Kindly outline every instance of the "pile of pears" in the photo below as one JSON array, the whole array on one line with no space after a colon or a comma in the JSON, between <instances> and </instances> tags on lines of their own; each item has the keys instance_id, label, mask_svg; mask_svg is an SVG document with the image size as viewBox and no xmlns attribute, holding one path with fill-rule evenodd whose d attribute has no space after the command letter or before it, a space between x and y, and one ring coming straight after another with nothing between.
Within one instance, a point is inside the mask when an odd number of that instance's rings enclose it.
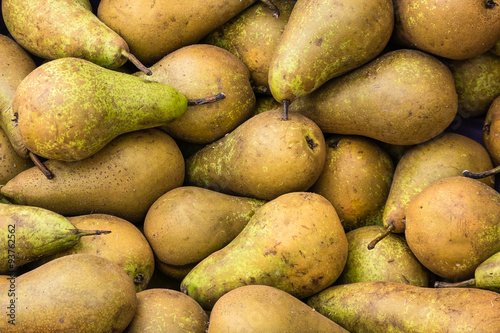
<instances>
[{"instance_id":1,"label":"pile of pears","mask_svg":"<svg viewBox=\"0 0 500 333\"><path fill-rule=\"evenodd\" d=\"M467 1L381 0L207 0L203 1L131 0L1 0L0 33L0 280L1 332L500 332L500 53L500 2L496 0Z\"/></svg>"}]
</instances>

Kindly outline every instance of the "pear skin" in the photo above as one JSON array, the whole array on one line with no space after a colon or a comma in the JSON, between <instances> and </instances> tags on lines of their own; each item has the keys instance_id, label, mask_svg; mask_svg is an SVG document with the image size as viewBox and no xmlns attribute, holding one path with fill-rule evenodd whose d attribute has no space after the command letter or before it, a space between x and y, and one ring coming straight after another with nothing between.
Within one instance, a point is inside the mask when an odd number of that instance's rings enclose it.
<instances>
[{"instance_id":1,"label":"pear skin","mask_svg":"<svg viewBox=\"0 0 500 333\"><path fill-rule=\"evenodd\" d=\"M238 235L230 243L220 250L213 253L196 265L186 276L181 283L181 291L192 297L205 309L211 309L220 297L238 287L250 284L254 285L258 284L276 287L300 299L311 296L330 285L337 279L345 265L347 254L347 243L346 236L336 212L330 202L320 195L307 192L291 192L278 197L262 206Z\"/></svg>"},{"instance_id":2,"label":"pear skin","mask_svg":"<svg viewBox=\"0 0 500 333\"><path fill-rule=\"evenodd\" d=\"M484 145L486 149L490 155L494 166L500 165L500 94L492 103L489 108L486 114L482 130L482 134Z\"/></svg>"},{"instance_id":3,"label":"pear skin","mask_svg":"<svg viewBox=\"0 0 500 333\"><path fill-rule=\"evenodd\" d=\"M21 157L14 148L5 132L0 127L0 156L3 156L0 160L0 185L5 184L11 179L21 172L30 168L34 166L34 163L29 159Z\"/></svg>"},{"instance_id":4,"label":"pear skin","mask_svg":"<svg viewBox=\"0 0 500 333\"><path fill-rule=\"evenodd\" d=\"M287 332L291 333L316 332L347 333L348 331L310 307L300 300L285 292L274 287L262 285L247 285L235 289L222 296L217 302L210 313L210 321L207 333L254 332Z\"/></svg>"},{"instance_id":5,"label":"pear skin","mask_svg":"<svg viewBox=\"0 0 500 333\"><path fill-rule=\"evenodd\" d=\"M401 333L416 332L436 333L449 332L475 332L494 333L500 331L500 297L495 292L471 288L430 288L392 282L376 282L371 281L339 285L330 287L309 298L307 304L351 332L397 332Z\"/></svg>"}]
</instances>

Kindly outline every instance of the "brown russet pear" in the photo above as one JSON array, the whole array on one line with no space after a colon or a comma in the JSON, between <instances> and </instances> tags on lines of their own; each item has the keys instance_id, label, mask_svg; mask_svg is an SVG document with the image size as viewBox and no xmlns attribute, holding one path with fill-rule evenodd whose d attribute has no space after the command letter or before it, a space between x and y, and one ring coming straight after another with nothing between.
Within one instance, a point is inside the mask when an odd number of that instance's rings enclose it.
<instances>
[{"instance_id":1,"label":"brown russet pear","mask_svg":"<svg viewBox=\"0 0 500 333\"><path fill-rule=\"evenodd\" d=\"M309 298L306 303L320 313L326 316L351 332L396 332L400 333L417 332L435 333L450 332L473 332L496 333L500 331L500 296L495 292L473 288L430 288L392 282L377 282L369 281L356 283L332 286Z\"/></svg>"},{"instance_id":2,"label":"brown russet pear","mask_svg":"<svg viewBox=\"0 0 500 333\"><path fill-rule=\"evenodd\" d=\"M100 151L94 155L78 162L66 162L55 160L47 160L43 163L56 177L49 179L35 166L20 173L0 189L0 193L13 203L43 207L67 216L81 215L93 213L110 214L124 219L134 224L143 222L149 208L162 194L183 184L185 172L184 158L174 140L167 134L157 129L146 129L123 134L114 139Z\"/></svg>"},{"instance_id":3,"label":"brown russet pear","mask_svg":"<svg viewBox=\"0 0 500 333\"><path fill-rule=\"evenodd\" d=\"M500 38L500 7L496 0L471 1L465 0L443 1L411 0L394 0L395 16L395 22L393 38L397 43L406 47L416 48L441 57L458 60L470 58L486 52L491 49Z\"/></svg>"},{"instance_id":4,"label":"brown russet pear","mask_svg":"<svg viewBox=\"0 0 500 333\"><path fill-rule=\"evenodd\" d=\"M490 155L492 160L495 167L500 165L500 94L492 103L489 108L485 116L484 122L482 130L482 134L484 145Z\"/></svg>"},{"instance_id":5,"label":"brown russet pear","mask_svg":"<svg viewBox=\"0 0 500 333\"><path fill-rule=\"evenodd\" d=\"M326 138L326 160L323 172L315 183L310 189L310 191L320 194L330 201L335 208L341 220L345 230L348 231L366 225L382 224L382 212L390 189L395 166L390 156L375 140L363 136L333 135Z\"/></svg>"},{"instance_id":6,"label":"brown russet pear","mask_svg":"<svg viewBox=\"0 0 500 333\"><path fill-rule=\"evenodd\" d=\"M144 221L144 234L151 245L158 260L169 265L181 266L199 262L210 254L222 248L238 235L256 212L265 202L264 200L229 195L203 188L191 186L181 186L168 191L156 200L149 209Z\"/></svg>"},{"instance_id":7,"label":"brown russet pear","mask_svg":"<svg viewBox=\"0 0 500 333\"><path fill-rule=\"evenodd\" d=\"M189 99L196 99L203 96L212 96L222 92L226 96L222 101L201 105L189 105L186 111L181 117L159 127L176 139L205 145L221 138L251 116L255 105L255 95L251 86L249 70L241 60L227 50L217 46L205 44L193 44L178 49L170 53L151 66L152 75L148 76L141 72L135 74L143 79L161 83L173 87Z\"/></svg>"},{"instance_id":8,"label":"brown russet pear","mask_svg":"<svg viewBox=\"0 0 500 333\"><path fill-rule=\"evenodd\" d=\"M337 214L330 202L319 194L307 192L289 192L266 203L258 210L245 227L229 244L205 258L192 269L181 282L181 290L191 296L205 309L211 309L219 298L235 288L250 284L268 285L282 290L300 299L308 297L333 284L344 268L347 256L347 243L346 236Z\"/></svg>"},{"instance_id":9,"label":"brown russet pear","mask_svg":"<svg viewBox=\"0 0 500 333\"><path fill-rule=\"evenodd\" d=\"M360 0L298 0L294 7L270 62L268 82L272 94L277 101L281 102L285 100L291 102L298 97L309 94L331 79L354 69L368 62L381 53L388 42L392 33L394 24L394 17L393 4L391 0L376 0L367 2Z\"/></svg>"},{"instance_id":10,"label":"brown russet pear","mask_svg":"<svg viewBox=\"0 0 500 333\"><path fill-rule=\"evenodd\" d=\"M186 160L186 185L202 187L229 194L270 200L289 192L308 190L318 178L324 167L326 151L324 137L319 127L307 117L297 113L293 114L284 122L281 109L276 109L261 113L250 118L224 137L198 151Z\"/></svg>"},{"instance_id":11,"label":"brown russet pear","mask_svg":"<svg viewBox=\"0 0 500 333\"><path fill-rule=\"evenodd\" d=\"M158 0L137 1L133 0L100 0L97 10L97 15L99 19L125 39L129 46L132 53L142 62L147 65L151 65L169 53L181 47L196 43L209 33L226 22L256 1L257 0L225 1L216 0L196 1L186 0L180 1Z\"/></svg>"},{"instance_id":12,"label":"brown russet pear","mask_svg":"<svg viewBox=\"0 0 500 333\"><path fill-rule=\"evenodd\" d=\"M105 68L83 59L67 57L50 61L37 67L18 85L12 104L13 112L17 113L18 125L22 140L28 150L47 159L55 159L65 161L77 161L93 155L118 135L133 131L160 126L183 115L187 108L187 98L175 89L167 85L144 80L135 76Z\"/></svg>"},{"instance_id":13,"label":"brown russet pear","mask_svg":"<svg viewBox=\"0 0 500 333\"><path fill-rule=\"evenodd\" d=\"M216 303L210 314L210 321L207 333L252 332L261 332L272 333L287 332L291 333L318 332L345 333L349 332L339 325L313 309L300 300L277 288L264 285L247 285L235 289L222 296Z\"/></svg>"},{"instance_id":14,"label":"brown russet pear","mask_svg":"<svg viewBox=\"0 0 500 333\"><path fill-rule=\"evenodd\" d=\"M91 4L89 0L3 0L2 5L2 14L6 27L17 43L32 54L47 60L51 60L66 57L75 57L84 59L106 68L114 69L123 65L127 60L131 60L138 68L147 73L151 72L131 54L126 41L105 24L93 13Z\"/></svg>"},{"instance_id":15,"label":"brown russet pear","mask_svg":"<svg viewBox=\"0 0 500 333\"><path fill-rule=\"evenodd\" d=\"M417 50L398 49L383 54L367 64L344 75L330 80L317 90L292 102L289 108L290 113L296 111L312 119L326 133L360 135L372 138L386 143L398 145L413 145L432 139L448 127L455 118L458 108L458 99L453 76L446 65L433 56Z\"/></svg>"},{"instance_id":16,"label":"brown russet pear","mask_svg":"<svg viewBox=\"0 0 500 333\"><path fill-rule=\"evenodd\" d=\"M121 267L104 258L89 254L74 254L55 259L15 278L15 290L9 294L10 284L0 284L1 297L0 302L5 317L0 321L0 332L22 332L27 333L50 332L123 332L134 316L137 306L136 292L132 280Z\"/></svg>"},{"instance_id":17,"label":"brown russet pear","mask_svg":"<svg viewBox=\"0 0 500 333\"><path fill-rule=\"evenodd\" d=\"M500 194L494 189L478 180L462 176L444 178L429 185L411 200L406 210L406 222L405 237L408 245L419 261L433 273L445 279L452 281L459 281L472 278L475 270L482 262L500 250Z\"/></svg>"},{"instance_id":18,"label":"brown russet pear","mask_svg":"<svg viewBox=\"0 0 500 333\"><path fill-rule=\"evenodd\" d=\"M137 293L137 301L138 301L136 313L131 322L124 332L127 333L159 333L163 332L167 333L180 332L205 333L208 327L208 322L209 318L207 314L197 302L188 296L176 290L161 288L152 288Z\"/></svg>"},{"instance_id":19,"label":"brown russet pear","mask_svg":"<svg viewBox=\"0 0 500 333\"><path fill-rule=\"evenodd\" d=\"M462 175L463 170L467 169L476 172L486 170L492 167L492 161L485 147L473 139L457 133L445 132L435 138L423 143L414 146L406 151L396 166L389 194L386 201L383 214L383 225L387 228L387 232L403 233L405 229L406 210L411 199L419 193L429 185L443 178ZM480 180L491 187L495 186L495 178L491 176ZM375 246L377 240L375 238L373 243L369 243L371 247Z\"/></svg>"},{"instance_id":20,"label":"brown russet pear","mask_svg":"<svg viewBox=\"0 0 500 333\"><path fill-rule=\"evenodd\" d=\"M6 134L12 146L20 157L24 158L28 158L28 152L21 139L14 112L12 108L12 103L17 88L21 81L32 71L37 67L34 61L26 51L10 37L0 34L0 51L2 55L2 60L0 63L0 127Z\"/></svg>"},{"instance_id":21,"label":"brown russet pear","mask_svg":"<svg viewBox=\"0 0 500 333\"><path fill-rule=\"evenodd\" d=\"M34 163L29 159L21 157L14 148L5 132L0 127L0 185L6 184L7 182L19 173L25 170L34 166Z\"/></svg>"}]
</instances>

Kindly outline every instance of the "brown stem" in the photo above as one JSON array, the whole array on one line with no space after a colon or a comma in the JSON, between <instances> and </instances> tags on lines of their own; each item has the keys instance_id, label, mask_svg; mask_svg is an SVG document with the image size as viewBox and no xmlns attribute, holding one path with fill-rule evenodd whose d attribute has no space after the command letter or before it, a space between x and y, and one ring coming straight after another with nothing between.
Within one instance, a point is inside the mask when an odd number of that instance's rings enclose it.
<instances>
[{"instance_id":1,"label":"brown stem","mask_svg":"<svg viewBox=\"0 0 500 333\"><path fill-rule=\"evenodd\" d=\"M485 2L485 6L487 9L491 9L495 7L496 6L498 6L498 3L494 2L496 1L490 0L486 0Z\"/></svg>"},{"instance_id":2,"label":"brown stem","mask_svg":"<svg viewBox=\"0 0 500 333\"><path fill-rule=\"evenodd\" d=\"M112 232L109 230L91 230L77 229L77 234L81 236L99 235L108 234Z\"/></svg>"},{"instance_id":3,"label":"brown stem","mask_svg":"<svg viewBox=\"0 0 500 333\"><path fill-rule=\"evenodd\" d=\"M435 289L436 288L440 288L459 287L465 287L474 286L475 284L475 279L473 278L471 279L459 282L453 283L440 281L436 281L434 284Z\"/></svg>"},{"instance_id":4,"label":"brown stem","mask_svg":"<svg viewBox=\"0 0 500 333\"><path fill-rule=\"evenodd\" d=\"M123 50L122 54L142 72L149 76L152 75L152 71L144 65L131 53L129 51Z\"/></svg>"},{"instance_id":5,"label":"brown stem","mask_svg":"<svg viewBox=\"0 0 500 333\"><path fill-rule=\"evenodd\" d=\"M285 99L284 101L283 99L283 116L282 120L286 121L287 119L288 121L288 112L290 101Z\"/></svg>"},{"instance_id":6,"label":"brown stem","mask_svg":"<svg viewBox=\"0 0 500 333\"><path fill-rule=\"evenodd\" d=\"M54 177L53 173L48 169L46 167L40 160L37 155L36 155L30 151L29 150L28 154L30 158L33 162L40 170L46 177L48 179L53 179Z\"/></svg>"},{"instance_id":7,"label":"brown stem","mask_svg":"<svg viewBox=\"0 0 500 333\"><path fill-rule=\"evenodd\" d=\"M223 99L227 96L225 94L221 92L216 95L203 98L199 99L192 100L188 100L188 106L192 106L205 104L215 102Z\"/></svg>"},{"instance_id":8,"label":"brown stem","mask_svg":"<svg viewBox=\"0 0 500 333\"><path fill-rule=\"evenodd\" d=\"M495 175L500 172L500 165L492 169L482 172L475 173L468 171L470 170L465 170L462 172L463 176L468 177L474 179L479 179L484 178Z\"/></svg>"},{"instance_id":9,"label":"brown stem","mask_svg":"<svg viewBox=\"0 0 500 333\"><path fill-rule=\"evenodd\" d=\"M278 18L280 14L279 10L275 4L274 4L272 0L259 0L263 3L268 6L272 13L273 17Z\"/></svg>"},{"instance_id":10,"label":"brown stem","mask_svg":"<svg viewBox=\"0 0 500 333\"><path fill-rule=\"evenodd\" d=\"M387 229L381 234L371 241L367 246L369 250L372 250L378 242L379 242L390 234L395 228L395 226L393 225L389 225Z\"/></svg>"}]
</instances>

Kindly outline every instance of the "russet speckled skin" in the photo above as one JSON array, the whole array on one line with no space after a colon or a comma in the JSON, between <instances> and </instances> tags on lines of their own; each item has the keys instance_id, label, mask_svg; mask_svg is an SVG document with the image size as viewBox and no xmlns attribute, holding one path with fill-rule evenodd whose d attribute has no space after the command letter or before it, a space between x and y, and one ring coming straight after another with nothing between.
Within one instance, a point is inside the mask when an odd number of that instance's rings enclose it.
<instances>
[{"instance_id":1,"label":"russet speckled skin","mask_svg":"<svg viewBox=\"0 0 500 333\"><path fill-rule=\"evenodd\" d=\"M486 148L492 159L495 167L496 166L500 165L500 96L493 101L488 110L486 114L483 129L483 141Z\"/></svg>"}]
</instances>

